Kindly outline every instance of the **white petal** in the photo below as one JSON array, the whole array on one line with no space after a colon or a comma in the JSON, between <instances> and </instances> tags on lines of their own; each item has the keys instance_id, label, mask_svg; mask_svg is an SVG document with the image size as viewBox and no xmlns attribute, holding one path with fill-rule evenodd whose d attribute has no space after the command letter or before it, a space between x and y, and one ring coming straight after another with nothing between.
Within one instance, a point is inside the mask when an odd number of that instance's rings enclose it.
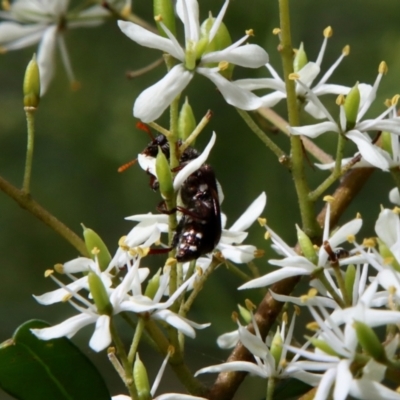
<instances>
[{"instance_id":1,"label":"white petal","mask_svg":"<svg viewBox=\"0 0 400 400\"><path fill-rule=\"evenodd\" d=\"M345 224L336 231L329 240L329 242L332 248L335 248L340 244L346 241L349 237L350 236L355 235L358 233L362 226L362 220L361 218L357 218L352 220Z\"/></svg>"},{"instance_id":2,"label":"white petal","mask_svg":"<svg viewBox=\"0 0 400 400\"><path fill-rule=\"evenodd\" d=\"M295 267L285 267L285 268L274 271L259 278L254 279L242 285L238 288L239 290L256 288L269 286L270 285L281 280L292 276L305 275L311 274L309 271L300 269Z\"/></svg>"},{"instance_id":3,"label":"white petal","mask_svg":"<svg viewBox=\"0 0 400 400\"><path fill-rule=\"evenodd\" d=\"M399 135L400 133L400 117L395 118L379 120L365 120L361 122L356 125L356 129L361 131L372 130L381 130L393 133Z\"/></svg>"},{"instance_id":4,"label":"white petal","mask_svg":"<svg viewBox=\"0 0 400 400\"><path fill-rule=\"evenodd\" d=\"M244 110L254 110L259 108L263 105L261 99L249 91L240 88L220 75L218 72L213 70L209 68L201 68L199 67L195 70L199 73L205 76L213 82L217 87L227 102L227 103Z\"/></svg>"},{"instance_id":5,"label":"white petal","mask_svg":"<svg viewBox=\"0 0 400 400\"><path fill-rule=\"evenodd\" d=\"M226 0L216 18L215 18L212 26L209 33L209 43L213 40L218 30L221 25L222 21L227 9L229 4L229 0Z\"/></svg>"},{"instance_id":6,"label":"white petal","mask_svg":"<svg viewBox=\"0 0 400 400\"><path fill-rule=\"evenodd\" d=\"M88 286L87 280L87 276L85 276L67 285L70 291L63 288L56 289L56 290L48 292L38 296L33 295L36 301L43 305L48 305L53 304L57 302L65 301L66 296L70 296L72 292L77 292L83 288Z\"/></svg>"},{"instance_id":7,"label":"white petal","mask_svg":"<svg viewBox=\"0 0 400 400\"><path fill-rule=\"evenodd\" d=\"M37 337L42 340L48 340L65 336L70 338L79 330L85 326L90 324L96 321L98 315L91 315L84 313L70 318L57 325L51 327L40 329L31 329L32 333Z\"/></svg>"},{"instance_id":8,"label":"white petal","mask_svg":"<svg viewBox=\"0 0 400 400\"><path fill-rule=\"evenodd\" d=\"M335 379L336 373L336 369L333 368L326 371L322 378L315 395L314 400L324 400L328 398L330 391L331 386L332 386Z\"/></svg>"},{"instance_id":9,"label":"white petal","mask_svg":"<svg viewBox=\"0 0 400 400\"><path fill-rule=\"evenodd\" d=\"M63 264L62 271L64 273L68 273L75 274L73 273L83 272L94 271L98 268L96 268L96 263L92 259L85 257L79 257L77 258L69 261Z\"/></svg>"},{"instance_id":10,"label":"white petal","mask_svg":"<svg viewBox=\"0 0 400 400\"><path fill-rule=\"evenodd\" d=\"M337 371L336 382L334 390L333 395L334 400L345 400L349 392L351 383L353 378L352 374L349 369L350 364L351 360L344 359L339 362L337 367Z\"/></svg>"},{"instance_id":11,"label":"white petal","mask_svg":"<svg viewBox=\"0 0 400 400\"><path fill-rule=\"evenodd\" d=\"M171 103L183 90L188 84L194 75L185 69L182 64L178 64L171 69L168 74L155 84L141 93L135 102L133 110L133 115L144 122L151 122L157 119Z\"/></svg>"},{"instance_id":12,"label":"white petal","mask_svg":"<svg viewBox=\"0 0 400 400\"><path fill-rule=\"evenodd\" d=\"M57 37L57 26L54 25L47 28L44 34L39 46L37 60L39 68L40 75L40 79L41 97L45 94L47 90L51 80L53 78L55 67L55 61L54 61L56 41Z\"/></svg>"},{"instance_id":13,"label":"white petal","mask_svg":"<svg viewBox=\"0 0 400 400\"><path fill-rule=\"evenodd\" d=\"M311 297L304 301L301 297L297 297L278 294L270 290L272 297L276 300L282 302L291 302L299 306L310 305L318 306L322 306L328 308L336 308L337 304L334 300L326 297L319 296Z\"/></svg>"},{"instance_id":14,"label":"white petal","mask_svg":"<svg viewBox=\"0 0 400 400\"><path fill-rule=\"evenodd\" d=\"M249 233L245 232L231 232L233 231L223 229L220 241L220 243L225 244L230 244L241 243L245 240Z\"/></svg>"},{"instance_id":15,"label":"white petal","mask_svg":"<svg viewBox=\"0 0 400 400\"><path fill-rule=\"evenodd\" d=\"M267 346L262 339L251 333L243 326L239 326L239 338L242 343L253 355L258 357L263 360L266 360L270 354Z\"/></svg>"},{"instance_id":16,"label":"white petal","mask_svg":"<svg viewBox=\"0 0 400 400\"><path fill-rule=\"evenodd\" d=\"M305 258L306 257L295 255L297 256L289 256L285 258L280 260L270 259L268 262L272 265L274 265L282 267L293 267L300 268L306 270L310 273L314 271L316 267L312 262Z\"/></svg>"},{"instance_id":17,"label":"white petal","mask_svg":"<svg viewBox=\"0 0 400 400\"><path fill-rule=\"evenodd\" d=\"M354 379L351 386L350 390L350 394L355 397L360 399L367 400L400 400L400 393L393 391L381 384L370 380L360 378L362 379Z\"/></svg>"},{"instance_id":18,"label":"white petal","mask_svg":"<svg viewBox=\"0 0 400 400\"><path fill-rule=\"evenodd\" d=\"M214 131L209 142L206 147L203 151L200 156L190 162L180 171L179 171L174 180L174 190L177 191L181 187L183 183L189 176L200 168L204 164L208 157L211 150L214 145L216 140L216 135Z\"/></svg>"},{"instance_id":19,"label":"white petal","mask_svg":"<svg viewBox=\"0 0 400 400\"><path fill-rule=\"evenodd\" d=\"M284 98L286 98L286 92L276 91L261 97L263 107L268 107L270 108L274 106L281 100Z\"/></svg>"},{"instance_id":20,"label":"white petal","mask_svg":"<svg viewBox=\"0 0 400 400\"><path fill-rule=\"evenodd\" d=\"M156 320L161 320L176 328L178 330L187 336L195 339L196 333L195 331L183 318L169 310L159 310L152 314L152 318Z\"/></svg>"},{"instance_id":21,"label":"white petal","mask_svg":"<svg viewBox=\"0 0 400 400\"><path fill-rule=\"evenodd\" d=\"M252 245L226 245L222 243L218 243L217 247L221 252L224 258L228 259L235 263L247 263L251 261L255 258L255 253L258 249Z\"/></svg>"},{"instance_id":22,"label":"white petal","mask_svg":"<svg viewBox=\"0 0 400 400\"><path fill-rule=\"evenodd\" d=\"M389 199L393 204L400 205L400 194L398 188L394 187L389 193Z\"/></svg>"},{"instance_id":23,"label":"white petal","mask_svg":"<svg viewBox=\"0 0 400 400\"><path fill-rule=\"evenodd\" d=\"M400 223L398 214L388 209L383 209L380 213L375 225L375 230L380 239L384 241L389 248L397 242L398 238L398 233L399 223Z\"/></svg>"},{"instance_id":24,"label":"white petal","mask_svg":"<svg viewBox=\"0 0 400 400\"><path fill-rule=\"evenodd\" d=\"M234 330L236 331L229 332L221 335L217 338L217 343L219 347L223 349L227 349L235 347L237 343L239 340L239 334L238 330Z\"/></svg>"},{"instance_id":25,"label":"white petal","mask_svg":"<svg viewBox=\"0 0 400 400\"><path fill-rule=\"evenodd\" d=\"M347 95L351 88L346 86L334 84L324 84L317 87L318 88L313 88L313 92L317 95L320 96L326 94L334 94L338 95L340 94Z\"/></svg>"},{"instance_id":26,"label":"white petal","mask_svg":"<svg viewBox=\"0 0 400 400\"><path fill-rule=\"evenodd\" d=\"M252 225L254 221L258 218L263 211L265 207L267 198L265 192L262 192L253 202L246 210L238 220L231 226L230 231L244 231Z\"/></svg>"},{"instance_id":27,"label":"white petal","mask_svg":"<svg viewBox=\"0 0 400 400\"><path fill-rule=\"evenodd\" d=\"M196 376L203 373L215 373L231 371L246 371L266 379L267 376L266 371L262 368L258 366L253 363L244 361L235 361L233 362L227 362L223 364L206 367L199 370L195 373L195 377Z\"/></svg>"},{"instance_id":28,"label":"white petal","mask_svg":"<svg viewBox=\"0 0 400 400\"><path fill-rule=\"evenodd\" d=\"M138 159L138 163L143 170L157 177L156 168L156 158L143 154L138 154L137 161Z\"/></svg>"},{"instance_id":29,"label":"white petal","mask_svg":"<svg viewBox=\"0 0 400 400\"><path fill-rule=\"evenodd\" d=\"M162 224L168 224L168 215L162 214L153 214L150 213L146 214L138 214L127 217L124 218L127 220L137 221L139 222L146 221L150 223L151 224L155 223Z\"/></svg>"},{"instance_id":30,"label":"white petal","mask_svg":"<svg viewBox=\"0 0 400 400\"><path fill-rule=\"evenodd\" d=\"M101 315L98 319L96 323L95 330L90 340L89 345L94 351L98 352L104 349L109 346L112 340L109 326L110 324L110 317L106 315Z\"/></svg>"},{"instance_id":31,"label":"white petal","mask_svg":"<svg viewBox=\"0 0 400 400\"><path fill-rule=\"evenodd\" d=\"M184 59L184 52L182 48L175 45L171 40L151 32L144 28L138 25L131 22L125 21L118 21L118 25L122 32L132 40L142 46L146 47L160 50L170 54L174 57L181 61L185 60Z\"/></svg>"},{"instance_id":32,"label":"white petal","mask_svg":"<svg viewBox=\"0 0 400 400\"><path fill-rule=\"evenodd\" d=\"M0 42L2 46L21 39L29 37L32 38L23 46L14 46L10 47L6 46L7 49L15 49L27 46L35 43L39 41L42 35L46 28L46 26L40 25L22 25L18 23L6 21L0 23Z\"/></svg>"},{"instance_id":33,"label":"white petal","mask_svg":"<svg viewBox=\"0 0 400 400\"><path fill-rule=\"evenodd\" d=\"M359 151L364 159L376 167L386 171L389 169L390 159L388 153L374 145L371 141L369 137L367 137L360 132L355 130L353 130L346 133L346 137L353 141L357 146Z\"/></svg>"},{"instance_id":34,"label":"white petal","mask_svg":"<svg viewBox=\"0 0 400 400\"><path fill-rule=\"evenodd\" d=\"M184 24L185 32L185 37L186 41L190 41L197 42L199 39L200 30L199 23L199 8L197 0L178 0L176 6L176 10L179 17Z\"/></svg>"},{"instance_id":35,"label":"white petal","mask_svg":"<svg viewBox=\"0 0 400 400\"><path fill-rule=\"evenodd\" d=\"M315 138L326 132L338 132L338 129L337 124L329 121L324 122L312 125L305 126L299 127L290 127L290 130L291 134L298 135L303 135L308 137Z\"/></svg>"},{"instance_id":36,"label":"white petal","mask_svg":"<svg viewBox=\"0 0 400 400\"><path fill-rule=\"evenodd\" d=\"M252 78L248 79L242 79L234 81L235 84L241 88L251 91L261 89L272 89L286 93L285 86L283 82L272 78Z\"/></svg>"},{"instance_id":37,"label":"white petal","mask_svg":"<svg viewBox=\"0 0 400 400\"><path fill-rule=\"evenodd\" d=\"M223 61L226 61L232 64L244 67L251 68L258 68L264 65L268 62L268 54L260 46L253 44L247 44L249 45L240 46L236 48L232 49L227 48L223 50L209 53L204 55L201 60L202 64L207 63L211 63Z\"/></svg>"},{"instance_id":38,"label":"white petal","mask_svg":"<svg viewBox=\"0 0 400 400\"><path fill-rule=\"evenodd\" d=\"M313 62L308 62L305 66L298 71L298 75L300 76L300 79L306 86L311 87L312 83L320 71L320 67L315 63Z\"/></svg>"},{"instance_id":39,"label":"white petal","mask_svg":"<svg viewBox=\"0 0 400 400\"><path fill-rule=\"evenodd\" d=\"M186 394L170 393L166 393L168 394L163 394L154 398L154 400L208 400L205 398ZM131 399L131 397L128 398Z\"/></svg>"}]
</instances>

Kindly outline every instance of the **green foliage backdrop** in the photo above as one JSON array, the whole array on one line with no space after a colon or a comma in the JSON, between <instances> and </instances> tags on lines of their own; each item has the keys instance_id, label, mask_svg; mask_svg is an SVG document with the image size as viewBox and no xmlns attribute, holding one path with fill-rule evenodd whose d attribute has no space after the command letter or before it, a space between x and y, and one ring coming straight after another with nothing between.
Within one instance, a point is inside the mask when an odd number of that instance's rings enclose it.
<instances>
[{"instance_id":1,"label":"green foliage backdrop","mask_svg":"<svg viewBox=\"0 0 400 400\"><path fill-rule=\"evenodd\" d=\"M133 101L142 90L158 80L164 73L163 65L136 80L127 80L124 73L130 69L138 69L159 58L159 52L141 48L121 34L114 20L99 27L67 32L66 39L75 73L82 85L80 91L72 92L60 61L54 80L37 113L35 153L32 182L32 196L75 231L80 232L81 222L97 231L107 243L111 252L115 252L118 238L128 232L132 225L122 218L133 214L153 212L160 198L148 188L148 177L137 166L122 174L116 173L118 166L135 157L148 143L147 135L136 129L132 111ZM328 66L337 58L345 45L350 43L351 51L331 80L352 86L356 80L373 83L380 60L386 60L390 70L379 88L377 105L400 91L400 2L396 0L336 0L297 0L292 2L293 41L297 47L302 40L310 60L316 59L322 40L322 30L330 24L334 30L323 65ZM283 216L294 223L300 222L290 176L270 153L267 158L262 144L245 126L234 110L226 104L211 84L198 75L187 93L199 121L209 107L218 118L211 121L196 146L202 150L214 129L219 135L210 159L226 194L223 209L231 224L261 191L267 191L268 201L265 213L271 227L278 226ZM0 341L7 339L19 324L33 317L56 323L66 317L70 310L62 306L42 307L30 296L53 289L52 283L43 278L43 271L59 262L64 262L77 256L76 250L0 192ZM17 186L21 186L26 144L26 130L21 91L24 70L36 47L0 55L0 174ZM281 70L276 38L270 32L278 25L277 2L257 0L236 0L231 2L225 21L233 39L239 39L245 29L253 28L255 32L254 42L266 48L274 68ZM213 312L222 316L209 330L214 338L233 327L229 317L236 304L250 294L227 290L229 280L236 288L240 282L222 269L217 272L221 280L209 282L199 301L209 305L195 319L206 323ZM362 202L346 211L349 216L360 210L366 222L364 229L368 228L380 210L368 208L371 201L388 205L387 191L369 190L378 183L372 179L361 192ZM151 22L151 1L137 0L134 4L134 12ZM214 343L204 343L204 363L219 361L226 355L209 350ZM266 249L262 236L264 232L255 225L251 231L250 242ZM201 11L212 10L216 15L223 1L201 0ZM293 226L281 226L279 232L290 244L295 242ZM266 271L268 265L264 259L255 260L262 271ZM316 177L322 174L309 165L308 174ZM268 76L265 68L253 72L254 76ZM237 68L234 77L241 78L241 71ZM87 340L80 333L76 341ZM380 173L379 180L391 178ZM278 139L283 147L286 139L282 137ZM147 258L146 263L155 265L154 260ZM253 26L246 26L252 20Z\"/></svg>"}]
</instances>

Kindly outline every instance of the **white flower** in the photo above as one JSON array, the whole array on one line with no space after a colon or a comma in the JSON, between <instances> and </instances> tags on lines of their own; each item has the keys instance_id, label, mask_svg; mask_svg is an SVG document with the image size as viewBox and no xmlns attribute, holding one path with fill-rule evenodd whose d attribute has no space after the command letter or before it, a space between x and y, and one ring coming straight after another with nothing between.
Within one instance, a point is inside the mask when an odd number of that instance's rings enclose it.
<instances>
[{"instance_id":1,"label":"white flower","mask_svg":"<svg viewBox=\"0 0 400 400\"><path fill-rule=\"evenodd\" d=\"M131 278L130 288L132 292L120 305L121 310L137 313L148 313L151 318L155 320L161 320L174 327L189 337L194 338L196 334L193 328L198 329L204 329L211 324L197 324L167 309L189 288L197 278L197 273L194 274L181 285L167 301L161 302L162 296L166 293L169 282L169 275L170 269L166 266L166 271L160 278L160 283L156 293L152 299L142 294L142 290L137 278L133 275Z\"/></svg>"},{"instance_id":2,"label":"white flower","mask_svg":"<svg viewBox=\"0 0 400 400\"><path fill-rule=\"evenodd\" d=\"M239 46L247 40L248 35L223 50L202 54L197 54L199 41L205 39L200 37L199 9L197 0L177 0L177 7L178 16L184 24L185 36L185 48L181 47L177 40L164 24L160 22L168 38L164 38L145 29L134 23L119 20L118 24L123 33L140 45L168 53L181 62L173 67L164 78L140 94L134 105L133 114L144 122L151 122L158 118L171 103L184 89L189 83L193 77L195 72L199 73L211 80L217 87L228 103L236 107L248 110L258 109L262 104L260 99L250 92L242 89L230 82L219 74L219 67L209 68L206 64L226 62L245 67L257 68L268 62L268 54L260 47L253 44ZM215 19L204 47L213 40L219 28L230 0L226 0L219 14Z\"/></svg>"},{"instance_id":3,"label":"white flower","mask_svg":"<svg viewBox=\"0 0 400 400\"><path fill-rule=\"evenodd\" d=\"M285 363L287 351L286 346L288 346L292 339L294 327L294 318L293 318L287 334L285 336L285 323L282 324L282 331L278 333L282 342L282 351L278 360L275 359L266 343L262 339L256 323L253 319L253 325L255 328L255 334L250 333L247 329L238 323L238 332L240 341L253 355L256 363L245 361L234 361L202 368L196 372L195 376L204 373L217 373L231 371L246 371L261 377L262 378L268 378L273 377L278 378L293 377L313 385L317 384L318 380L311 374L292 366L291 363Z\"/></svg>"},{"instance_id":4,"label":"white flower","mask_svg":"<svg viewBox=\"0 0 400 400\"><path fill-rule=\"evenodd\" d=\"M292 361L295 367L310 371L325 371L318 386L314 399L319 400L326 400L333 385L333 400L344 400L349 395L362 399L400 399L400 395L379 383L383 379L386 367L371 360L362 368L362 373L357 373L354 377L350 367L357 354L358 341L354 327L354 321L360 321L372 327L394 323L399 320L398 314L395 318L388 315L386 311L369 309L363 302L369 301L377 286L371 287L356 306L349 309L336 310L331 316L322 305L317 306L322 316L309 304L309 309L314 319L320 328L316 338L325 342L336 355L326 353L323 347L319 347L313 352L291 346L287 346L288 350L296 354ZM392 358L398 345L398 336L395 339L384 345L388 358ZM305 357L308 361L297 361L299 357ZM344 329L338 327L345 322ZM372 392L367 395L368 389ZM358 379L359 374L362 378Z\"/></svg>"},{"instance_id":5,"label":"white flower","mask_svg":"<svg viewBox=\"0 0 400 400\"><path fill-rule=\"evenodd\" d=\"M248 234L246 231L257 219L263 211L265 207L267 198L265 192L262 192L245 211L229 229L223 229L220 241L216 248L221 252L225 259L228 259L235 263L247 263L254 259L256 255L257 249L254 245L240 245L244 241ZM223 227L225 226L226 218L223 218Z\"/></svg>"},{"instance_id":6,"label":"white flower","mask_svg":"<svg viewBox=\"0 0 400 400\"><path fill-rule=\"evenodd\" d=\"M327 94L347 94L351 88L345 86L326 83L332 74L341 62L344 57L348 55L348 45L344 48L341 55L331 67L327 70L318 83L312 86L314 81L321 70L321 66L327 43L327 41L331 34L331 29L329 26L324 32L324 40L317 58L316 62L309 62L298 71L299 79L312 91L315 96L321 96ZM282 99L286 98L286 88L285 83L272 66L267 62L266 67L272 75L272 78L245 79L234 81L239 87L251 91L261 89L274 89L275 91L261 97L263 103L263 107L273 107ZM304 110L314 117L320 119L326 116L318 109L310 99L309 93L300 84L296 83L296 93L298 98L306 104Z\"/></svg>"},{"instance_id":7,"label":"white flower","mask_svg":"<svg viewBox=\"0 0 400 400\"><path fill-rule=\"evenodd\" d=\"M278 249L279 253L283 254L287 257L281 260L269 260L270 264L278 266L282 268L250 281L239 287L240 290L243 289L255 288L268 286L283 279L294 276L303 275L309 275L313 273L316 268L324 267L324 273L327 279L331 282L331 278L328 270L330 266L329 255L325 249L328 245L334 251L342 243L348 240L349 237L353 237L360 229L362 224L362 220L358 218L352 220L344 225L336 231L329 238L330 230L329 220L330 216L330 206L328 202L323 234L323 241L324 245L320 247L318 254L318 260L316 265L303 256L298 255L293 248L289 247L277 234L268 227L266 228L271 236L273 243ZM340 265L348 264L351 260L346 258L338 260Z\"/></svg>"},{"instance_id":8,"label":"white flower","mask_svg":"<svg viewBox=\"0 0 400 400\"><path fill-rule=\"evenodd\" d=\"M48 305L63 301L73 293L77 293L82 289L89 291L88 277L87 274L89 271L96 273L101 279L106 290L111 287L113 275L111 273L112 268L111 266L102 272L99 267L97 260L84 257L79 257L70 261L69 261L62 265L56 265L55 270L60 273L65 274L73 281L69 284L63 285L54 277L52 273L49 274L50 278L52 279L61 286L60 288L43 294L38 296L33 295L36 301L43 305ZM87 273L80 278L75 278L74 273ZM144 280L150 271L146 268L147 272L142 280Z\"/></svg>"},{"instance_id":9,"label":"white flower","mask_svg":"<svg viewBox=\"0 0 400 400\"><path fill-rule=\"evenodd\" d=\"M360 92L360 102L356 118L355 125L350 129L347 128L347 122L343 105L340 106L339 124L338 124L329 112L315 95L306 86L301 80L296 81L309 91L310 100L321 110L329 121L307 126L297 127L290 127L290 132L295 135L303 135L311 138L315 138L326 132L333 132L344 135L356 144L359 152L364 160L371 165L384 170L388 170L391 165L391 158L388 153L373 143L367 131L386 131L400 136L400 117L392 116L397 101L393 101L390 107L375 119L361 120L370 107L376 97L376 93L381 79L386 70L384 64L380 66L378 76L373 86L359 83L358 88ZM385 118L390 114L392 115L390 118Z\"/></svg>"},{"instance_id":10,"label":"white flower","mask_svg":"<svg viewBox=\"0 0 400 400\"><path fill-rule=\"evenodd\" d=\"M160 285L153 299L141 294L141 284L143 280L143 276L147 276L148 272L143 273L139 267L141 257L136 257L135 261L123 279L116 288L105 288L109 296L109 300L112 310L112 315L99 313L96 306L81 295L56 280L57 283L75 299L84 305L80 306L70 299L69 303L81 313L74 316L55 326L41 329L32 329L32 331L39 339L46 340L65 336L71 338L82 328L95 322L96 327L89 344L92 349L98 352L109 346L111 342L110 323L112 316L124 311L139 313L148 313L151 318L162 321L174 327L189 337L195 337L195 332L193 328L202 329L210 325L208 324L199 325L180 316L167 309L183 293L196 277L197 273L182 284L166 302L159 302L169 282L169 270L160 279ZM98 270L93 272L99 275Z\"/></svg>"},{"instance_id":11,"label":"white flower","mask_svg":"<svg viewBox=\"0 0 400 400\"><path fill-rule=\"evenodd\" d=\"M68 13L69 0L17 0L12 3L9 11L0 11L0 17L8 21L0 22L0 47L2 51L15 50L29 46L40 42L37 58L40 73L41 87L41 96L45 93L54 74L55 64L54 60L56 45L59 48L63 62L69 78L72 83L76 82L72 70L63 35L63 31L70 28L98 26L110 14L102 6L96 5L85 9L79 12Z\"/></svg>"},{"instance_id":12,"label":"white flower","mask_svg":"<svg viewBox=\"0 0 400 400\"><path fill-rule=\"evenodd\" d=\"M31 329L33 334L42 340L48 340L65 336L69 338L73 336L82 328L90 324L95 323L95 331L90 339L89 346L94 350L98 352L110 345L112 338L111 339L110 326L111 316L106 314L100 314L95 305L77 293L70 293L74 298L82 303L86 308L76 304L71 300L69 300L70 304L74 306L81 313L68 319L57 325L51 327L40 329ZM133 266L119 286L110 292L109 301L112 307L112 313L115 315L122 311L120 304L125 297L131 283L131 278L136 269L139 267L140 259L138 256Z\"/></svg>"}]
</instances>

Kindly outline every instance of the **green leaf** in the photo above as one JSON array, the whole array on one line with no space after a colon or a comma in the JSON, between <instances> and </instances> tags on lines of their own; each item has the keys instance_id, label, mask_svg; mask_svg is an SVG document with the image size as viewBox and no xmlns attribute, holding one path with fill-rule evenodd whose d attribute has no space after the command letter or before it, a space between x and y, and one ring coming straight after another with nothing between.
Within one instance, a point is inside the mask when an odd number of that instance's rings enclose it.
<instances>
[{"instance_id":1,"label":"green leaf","mask_svg":"<svg viewBox=\"0 0 400 400\"><path fill-rule=\"evenodd\" d=\"M0 387L6 392L18 399L27 400L49 399L54 400L85 400L90 399L103 400L110 400L111 397L102 377L92 363L70 340L63 338L46 341L39 340L29 330L33 328L43 328L49 326L45 321L31 320L19 326L12 338L0 344Z\"/></svg>"}]
</instances>

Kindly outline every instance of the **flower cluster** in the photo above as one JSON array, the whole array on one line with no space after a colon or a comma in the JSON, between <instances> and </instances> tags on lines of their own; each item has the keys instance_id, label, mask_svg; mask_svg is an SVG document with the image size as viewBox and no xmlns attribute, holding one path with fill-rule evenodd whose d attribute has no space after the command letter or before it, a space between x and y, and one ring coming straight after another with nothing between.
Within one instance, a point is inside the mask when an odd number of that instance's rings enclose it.
<instances>
[{"instance_id":1,"label":"flower cluster","mask_svg":"<svg viewBox=\"0 0 400 400\"><path fill-rule=\"evenodd\" d=\"M313 332L301 348L291 344L294 327L294 316L286 337L284 323L279 334L280 352L276 352L277 345L267 337L266 343L261 338L253 316L254 335L240 325L237 332L228 334L220 338L220 344L225 344L237 337L254 356L256 364L240 361L202 368L197 373L229 371L247 371L267 379L293 377L317 388L314 398L321 400L329 398L331 392L334 400L346 399L348 395L361 399L400 399L400 394L386 386L383 381L387 373L398 367L396 353L400 338L396 328L400 321L399 305L400 277L400 220L398 210L382 209L375 226L377 238L365 240L361 246L354 237L361 228L361 219L357 217L332 233L329 228L330 208L328 203L323 236L323 245L318 249L313 246L305 234L297 227L298 239L303 255L299 255L265 224L268 235L272 240L274 249L285 258L278 260L269 260L270 264L281 268L242 285L240 289L267 287L279 280L298 275L309 275L311 288L307 294L299 297L271 293L275 300L307 308L313 320L308 326ZM393 326L393 331L382 344L374 329L381 326ZM354 248L346 250L337 246L349 242ZM293 353L290 362L286 360L288 352ZM372 278L369 273L371 268L377 272Z\"/></svg>"}]
</instances>

